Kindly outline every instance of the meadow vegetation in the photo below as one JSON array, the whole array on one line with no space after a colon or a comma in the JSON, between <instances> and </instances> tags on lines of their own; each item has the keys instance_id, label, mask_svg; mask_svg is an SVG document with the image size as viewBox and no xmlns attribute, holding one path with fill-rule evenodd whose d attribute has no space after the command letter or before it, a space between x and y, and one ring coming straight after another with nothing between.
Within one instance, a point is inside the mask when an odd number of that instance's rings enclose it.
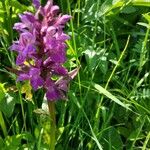
<instances>
[{"instance_id":1,"label":"meadow vegetation","mask_svg":"<svg viewBox=\"0 0 150 150\"><path fill-rule=\"evenodd\" d=\"M67 100L60 100L56 101L56 121L57 125L56 142L56 150L146 150L150 149L150 33L150 1L146 0L54 0L55 4L59 5L60 9L63 14L70 14L72 18L65 28L65 32L72 37L67 42L67 61L65 64L69 71L79 67L79 71L76 77L70 83L67 95ZM14 23L19 21L18 14L26 11L35 12L30 0L0 0L0 150L17 150L21 149L38 150L45 150L49 149L50 137L50 119L46 108L47 106L43 90L41 89L34 91L28 82L17 82L15 73L12 71L15 66L15 61L17 54L9 50L12 42L18 39L18 33L13 28ZM42 0L43 5L47 0Z\"/></svg>"}]
</instances>

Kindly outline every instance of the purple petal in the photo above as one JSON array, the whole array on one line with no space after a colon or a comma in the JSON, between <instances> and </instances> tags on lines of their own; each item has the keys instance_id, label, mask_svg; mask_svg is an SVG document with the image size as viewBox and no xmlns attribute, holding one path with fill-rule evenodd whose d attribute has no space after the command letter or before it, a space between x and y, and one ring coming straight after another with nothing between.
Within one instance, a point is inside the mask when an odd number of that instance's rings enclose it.
<instances>
[{"instance_id":1,"label":"purple petal","mask_svg":"<svg viewBox=\"0 0 150 150\"><path fill-rule=\"evenodd\" d=\"M48 0L44 8L45 13L47 14L50 10L52 6L53 2L53 0Z\"/></svg>"},{"instance_id":2,"label":"purple petal","mask_svg":"<svg viewBox=\"0 0 150 150\"><path fill-rule=\"evenodd\" d=\"M47 78L45 84L45 89L47 90L46 95L47 99L51 101L56 100L60 98L60 94L56 87L55 83L51 80L52 79Z\"/></svg>"},{"instance_id":3,"label":"purple petal","mask_svg":"<svg viewBox=\"0 0 150 150\"><path fill-rule=\"evenodd\" d=\"M30 79L31 83L31 84L34 90L36 90L40 87L43 86L44 82L45 81L41 78L43 77L38 76L34 76Z\"/></svg>"},{"instance_id":4,"label":"purple petal","mask_svg":"<svg viewBox=\"0 0 150 150\"><path fill-rule=\"evenodd\" d=\"M46 26L42 26L41 31L41 33L45 33L47 30L47 26L45 25Z\"/></svg>"},{"instance_id":5,"label":"purple petal","mask_svg":"<svg viewBox=\"0 0 150 150\"><path fill-rule=\"evenodd\" d=\"M49 37L44 37L44 39L43 39L45 44L48 49L55 49L56 46L57 48L58 43L55 38L50 38L52 37L47 38Z\"/></svg>"},{"instance_id":6,"label":"purple petal","mask_svg":"<svg viewBox=\"0 0 150 150\"><path fill-rule=\"evenodd\" d=\"M42 6L40 6L35 14L35 18L38 19L39 19L39 17L40 15L45 16L44 9Z\"/></svg>"},{"instance_id":7,"label":"purple petal","mask_svg":"<svg viewBox=\"0 0 150 150\"><path fill-rule=\"evenodd\" d=\"M59 90L62 90L66 92L68 91L68 84L70 80L71 79L66 80L68 79L60 78L57 82L56 80L56 84Z\"/></svg>"},{"instance_id":8,"label":"purple petal","mask_svg":"<svg viewBox=\"0 0 150 150\"><path fill-rule=\"evenodd\" d=\"M47 33L47 34L51 36L55 34L56 32L56 28L54 26L50 26L49 28L48 26Z\"/></svg>"},{"instance_id":9,"label":"purple petal","mask_svg":"<svg viewBox=\"0 0 150 150\"><path fill-rule=\"evenodd\" d=\"M18 76L18 79L19 81L28 80L30 79L30 76L28 74L22 73Z\"/></svg>"},{"instance_id":10,"label":"purple petal","mask_svg":"<svg viewBox=\"0 0 150 150\"><path fill-rule=\"evenodd\" d=\"M15 23L13 29L20 31L24 31L24 30L27 26L25 24L21 23Z\"/></svg>"},{"instance_id":11,"label":"purple petal","mask_svg":"<svg viewBox=\"0 0 150 150\"><path fill-rule=\"evenodd\" d=\"M27 59L20 53L17 57L16 62L17 65L21 65L25 63L23 62Z\"/></svg>"},{"instance_id":12,"label":"purple petal","mask_svg":"<svg viewBox=\"0 0 150 150\"><path fill-rule=\"evenodd\" d=\"M60 93L59 95L58 89L57 91L54 87L50 86L52 87L49 87L46 93L46 95L47 99L51 101L58 100L60 97Z\"/></svg>"},{"instance_id":13,"label":"purple petal","mask_svg":"<svg viewBox=\"0 0 150 150\"><path fill-rule=\"evenodd\" d=\"M53 86L54 86L54 83L51 79L47 78L46 77L45 88L48 89L48 87Z\"/></svg>"},{"instance_id":14,"label":"purple petal","mask_svg":"<svg viewBox=\"0 0 150 150\"><path fill-rule=\"evenodd\" d=\"M66 57L60 54L56 53L55 53L51 55L51 59L53 62L60 63L64 63L66 61Z\"/></svg>"},{"instance_id":15,"label":"purple petal","mask_svg":"<svg viewBox=\"0 0 150 150\"><path fill-rule=\"evenodd\" d=\"M36 90L40 87L43 86L44 82L43 78L40 76L40 69L38 68L31 68L29 72L31 84L34 89L35 90Z\"/></svg>"},{"instance_id":16,"label":"purple petal","mask_svg":"<svg viewBox=\"0 0 150 150\"><path fill-rule=\"evenodd\" d=\"M39 68L41 67L42 63L42 59L37 59L35 62L35 66Z\"/></svg>"},{"instance_id":17,"label":"purple petal","mask_svg":"<svg viewBox=\"0 0 150 150\"><path fill-rule=\"evenodd\" d=\"M60 75L64 75L62 76L67 75L68 72L67 69L58 64L54 64L56 65L53 65L51 69L54 70L54 73Z\"/></svg>"},{"instance_id":18,"label":"purple petal","mask_svg":"<svg viewBox=\"0 0 150 150\"><path fill-rule=\"evenodd\" d=\"M49 55L51 58L52 62L60 63L64 63L66 61L66 57L65 44L58 44L58 42L56 46L58 47L53 47L52 49L52 46L50 50L49 51Z\"/></svg>"},{"instance_id":19,"label":"purple petal","mask_svg":"<svg viewBox=\"0 0 150 150\"><path fill-rule=\"evenodd\" d=\"M56 39L62 42L66 41L67 40L71 38L66 34L62 33L61 35L57 35Z\"/></svg>"},{"instance_id":20,"label":"purple petal","mask_svg":"<svg viewBox=\"0 0 150 150\"><path fill-rule=\"evenodd\" d=\"M22 55L24 55L26 57L27 56L31 57L33 53L34 54L36 51L36 50L34 46L32 45L27 45L27 47L23 50Z\"/></svg>"},{"instance_id":21,"label":"purple petal","mask_svg":"<svg viewBox=\"0 0 150 150\"><path fill-rule=\"evenodd\" d=\"M40 74L40 69L38 68L31 68L29 72L30 76L33 77L31 76L35 77L33 76L39 76Z\"/></svg>"},{"instance_id":22,"label":"purple petal","mask_svg":"<svg viewBox=\"0 0 150 150\"><path fill-rule=\"evenodd\" d=\"M26 24L27 23L33 23L35 20L35 18L33 14L29 12L24 12L24 14L20 14L19 16L22 22Z\"/></svg>"},{"instance_id":23,"label":"purple petal","mask_svg":"<svg viewBox=\"0 0 150 150\"><path fill-rule=\"evenodd\" d=\"M19 41L21 45L26 46L29 44L31 44L35 43L35 39L34 35L29 32L25 32L21 34L20 37Z\"/></svg>"},{"instance_id":24,"label":"purple petal","mask_svg":"<svg viewBox=\"0 0 150 150\"><path fill-rule=\"evenodd\" d=\"M32 1L35 8L38 9L40 6L40 0L34 0Z\"/></svg>"},{"instance_id":25,"label":"purple petal","mask_svg":"<svg viewBox=\"0 0 150 150\"><path fill-rule=\"evenodd\" d=\"M11 45L10 50L19 51L17 52L22 51L23 47L19 45L19 42L17 41L15 42L14 42L12 46Z\"/></svg>"},{"instance_id":26,"label":"purple petal","mask_svg":"<svg viewBox=\"0 0 150 150\"><path fill-rule=\"evenodd\" d=\"M61 25L63 25L67 22L72 18L70 15L63 15L63 16L59 18L56 24Z\"/></svg>"},{"instance_id":27,"label":"purple petal","mask_svg":"<svg viewBox=\"0 0 150 150\"><path fill-rule=\"evenodd\" d=\"M59 11L59 7L57 5L53 5L55 6L52 6L50 10L51 14L56 15Z\"/></svg>"}]
</instances>

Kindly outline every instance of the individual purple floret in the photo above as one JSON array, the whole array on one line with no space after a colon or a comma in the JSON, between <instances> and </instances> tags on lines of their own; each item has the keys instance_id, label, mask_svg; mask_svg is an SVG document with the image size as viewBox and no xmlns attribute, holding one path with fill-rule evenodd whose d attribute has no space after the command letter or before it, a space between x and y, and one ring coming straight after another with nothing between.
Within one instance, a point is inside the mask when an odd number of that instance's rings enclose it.
<instances>
[{"instance_id":1,"label":"individual purple floret","mask_svg":"<svg viewBox=\"0 0 150 150\"><path fill-rule=\"evenodd\" d=\"M21 22L15 24L14 29L18 31L20 36L18 41L15 41L11 47L11 50L17 51L18 55L16 60L16 64L19 69L18 80L20 81L29 80L34 90L36 90L41 87L45 89L46 93L47 99L51 101L65 98L65 94L67 91L68 83L74 75L70 75L67 70L63 65L66 60L66 50L65 52L66 46L65 41L69 39L69 36L64 33L63 29L65 25L69 20L72 16L58 14L59 10L59 7L53 4L52 0L48 0L46 6L42 7L39 0L32 0L36 11L35 15L29 12L24 12L23 14L19 15ZM73 73L76 74L77 70Z\"/></svg>"}]
</instances>

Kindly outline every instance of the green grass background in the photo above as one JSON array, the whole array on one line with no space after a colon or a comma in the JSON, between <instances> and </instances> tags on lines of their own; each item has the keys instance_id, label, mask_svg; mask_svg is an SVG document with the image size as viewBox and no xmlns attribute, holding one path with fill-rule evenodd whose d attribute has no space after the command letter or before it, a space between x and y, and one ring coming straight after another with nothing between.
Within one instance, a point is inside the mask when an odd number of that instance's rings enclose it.
<instances>
[{"instance_id":1,"label":"green grass background","mask_svg":"<svg viewBox=\"0 0 150 150\"><path fill-rule=\"evenodd\" d=\"M70 83L67 101L56 101L56 108L57 130L57 137L56 150L136 150L150 150L150 33L150 0L54 0L55 4L59 5L62 13L72 14L72 18L65 28L65 32L69 34L71 38L67 43L68 47L67 52L67 61L65 65L69 70L80 67L79 72L75 79ZM30 0L0 0L0 149L3 150L45 150L49 149L50 137L49 139L50 127L50 120L46 110L42 110L44 93L41 88L35 92L31 90L29 83L17 83L15 75L7 68L15 68L15 62L16 54L11 52L9 48L13 40L18 39L18 34L12 28L14 23L19 21L18 14L27 11L34 11ZM46 0L41 2L44 4Z\"/></svg>"}]
</instances>

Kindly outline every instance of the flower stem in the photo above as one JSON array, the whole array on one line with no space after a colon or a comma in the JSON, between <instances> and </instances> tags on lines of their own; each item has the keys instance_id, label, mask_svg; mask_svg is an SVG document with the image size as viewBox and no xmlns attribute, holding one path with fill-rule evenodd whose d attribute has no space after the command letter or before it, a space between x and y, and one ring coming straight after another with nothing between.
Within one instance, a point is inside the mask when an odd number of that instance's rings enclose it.
<instances>
[{"instance_id":1,"label":"flower stem","mask_svg":"<svg viewBox=\"0 0 150 150\"><path fill-rule=\"evenodd\" d=\"M51 127L50 125L50 150L55 150L55 137L56 127L56 123L55 108L55 102L51 101L48 101L48 105L49 109L50 117L51 122L50 123Z\"/></svg>"}]
</instances>

